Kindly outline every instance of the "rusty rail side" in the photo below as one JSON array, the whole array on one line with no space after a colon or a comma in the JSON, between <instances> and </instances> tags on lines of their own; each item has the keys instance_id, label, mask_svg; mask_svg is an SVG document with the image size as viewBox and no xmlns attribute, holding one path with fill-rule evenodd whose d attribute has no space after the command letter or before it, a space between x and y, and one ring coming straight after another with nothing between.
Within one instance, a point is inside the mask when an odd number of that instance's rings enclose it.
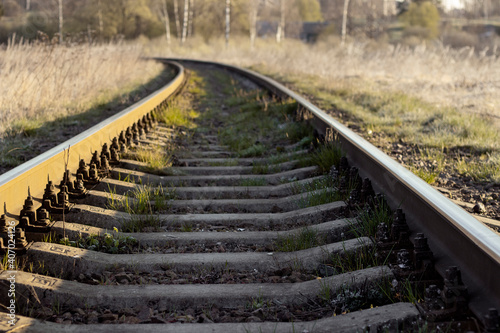
<instances>
[{"instance_id":1,"label":"rusty rail side","mask_svg":"<svg viewBox=\"0 0 500 333\"><path fill-rule=\"evenodd\" d=\"M64 158L65 150L69 149L69 157L68 170L75 171L78 167L80 159L89 161L94 151L100 151L104 143L110 143L111 139L144 116L166 99L171 96L181 87L185 77L185 72L183 67L176 63L170 62L169 65L174 67L177 73L172 81L138 102L61 144L13 169L0 176L0 204L5 203L7 210L7 217L16 219L28 194L28 187L30 188L31 194L35 200L40 202L47 182L47 177L57 185L62 180L65 168Z\"/></svg>"}]
</instances>

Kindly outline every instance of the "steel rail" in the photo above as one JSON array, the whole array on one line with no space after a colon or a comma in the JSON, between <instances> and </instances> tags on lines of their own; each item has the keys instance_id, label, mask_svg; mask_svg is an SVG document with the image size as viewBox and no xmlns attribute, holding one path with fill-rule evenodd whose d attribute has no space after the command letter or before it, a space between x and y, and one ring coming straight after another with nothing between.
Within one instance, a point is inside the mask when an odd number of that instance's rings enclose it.
<instances>
[{"instance_id":1,"label":"steel rail","mask_svg":"<svg viewBox=\"0 0 500 333\"><path fill-rule=\"evenodd\" d=\"M215 66L237 73L259 84L279 96L293 99L313 116L312 125L325 136L332 130L346 153L350 163L358 167L362 176L370 178L375 188L385 194L392 206L403 207L409 225L413 233L424 232L436 260L436 268L443 277L450 266L459 266L470 296L469 307L481 320L491 307L500 308L500 284L498 280L500 273L500 237L489 228L440 193L373 145L337 121L303 97L270 78L250 70L220 63L187 59L156 59L162 61L175 61L183 63L201 64Z\"/></svg>"},{"instance_id":2,"label":"steel rail","mask_svg":"<svg viewBox=\"0 0 500 333\"><path fill-rule=\"evenodd\" d=\"M69 154L67 169L74 170L78 168L80 159L90 160L93 151L100 150L104 143L109 143L113 137L118 136L120 132L130 126L152 110L166 99L174 94L181 86L185 78L185 72L183 67L176 63L169 63L177 72L173 80L145 98L105 120L42 154L5 173L0 176L0 203L5 203L8 217L13 219L17 218L30 189L31 194L35 200L41 201L48 177L56 185L62 180L65 169L65 154Z\"/></svg>"}]
</instances>

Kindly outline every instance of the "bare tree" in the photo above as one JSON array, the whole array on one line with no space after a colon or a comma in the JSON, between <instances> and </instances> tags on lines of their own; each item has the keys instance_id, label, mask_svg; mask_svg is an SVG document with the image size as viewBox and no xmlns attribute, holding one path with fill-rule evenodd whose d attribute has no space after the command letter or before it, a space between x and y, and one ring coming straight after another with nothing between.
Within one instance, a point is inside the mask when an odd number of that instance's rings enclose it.
<instances>
[{"instance_id":1,"label":"bare tree","mask_svg":"<svg viewBox=\"0 0 500 333\"><path fill-rule=\"evenodd\" d=\"M489 0L483 0L483 11L485 20L488 20L489 18L489 6L490 8L489 3L490 5Z\"/></svg>"},{"instance_id":2,"label":"bare tree","mask_svg":"<svg viewBox=\"0 0 500 333\"><path fill-rule=\"evenodd\" d=\"M162 6L161 13L163 21L164 21L166 34L167 45L170 47L171 43L171 39L170 26L168 11L167 6L167 0L163 0L162 2Z\"/></svg>"},{"instance_id":3,"label":"bare tree","mask_svg":"<svg viewBox=\"0 0 500 333\"><path fill-rule=\"evenodd\" d=\"M257 31L257 20L259 5L257 1L250 1L249 4L249 12L250 18L249 16L250 25L249 29L250 33L250 39L251 49L253 50L255 46L255 42Z\"/></svg>"},{"instance_id":4,"label":"bare tree","mask_svg":"<svg viewBox=\"0 0 500 333\"><path fill-rule=\"evenodd\" d=\"M177 38L179 38L181 34L180 27L179 11L178 0L174 0L174 13L176 30L176 34Z\"/></svg>"},{"instance_id":5,"label":"bare tree","mask_svg":"<svg viewBox=\"0 0 500 333\"><path fill-rule=\"evenodd\" d=\"M187 35L188 18L189 10L189 0L184 0L184 6L183 25L182 32L181 45L183 45L185 43Z\"/></svg>"},{"instance_id":6,"label":"bare tree","mask_svg":"<svg viewBox=\"0 0 500 333\"><path fill-rule=\"evenodd\" d=\"M31 7L31 0L26 0L26 11L30 11Z\"/></svg>"},{"instance_id":7,"label":"bare tree","mask_svg":"<svg viewBox=\"0 0 500 333\"><path fill-rule=\"evenodd\" d=\"M226 23L225 35L226 49L227 49L229 44L230 30L230 10L231 0L226 0L226 7L225 11Z\"/></svg>"},{"instance_id":8,"label":"bare tree","mask_svg":"<svg viewBox=\"0 0 500 333\"><path fill-rule=\"evenodd\" d=\"M63 0L58 0L59 14L59 43L62 44L63 42Z\"/></svg>"},{"instance_id":9,"label":"bare tree","mask_svg":"<svg viewBox=\"0 0 500 333\"><path fill-rule=\"evenodd\" d=\"M348 12L349 0L344 0L343 15L342 21L341 40L341 45L342 47L345 43L347 26L347 16Z\"/></svg>"},{"instance_id":10,"label":"bare tree","mask_svg":"<svg viewBox=\"0 0 500 333\"><path fill-rule=\"evenodd\" d=\"M98 0L97 6L98 4L98 10L97 14L98 18L99 30L100 38L102 38L103 34L103 18L102 7L101 0Z\"/></svg>"},{"instance_id":11,"label":"bare tree","mask_svg":"<svg viewBox=\"0 0 500 333\"><path fill-rule=\"evenodd\" d=\"M277 29L276 39L279 44L285 37L285 4L286 0L280 0L280 22Z\"/></svg>"},{"instance_id":12,"label":"bare tree","mask_svg":"<svg viewBox=\"0 0 500 333\"><path fill-rule=\"evenodd\" d=\"M194 1L196 0L190 0L189 8L188 23L188 37L192 37L193 35L193 25L194 7Z\"/></svg>"}]
</instances>

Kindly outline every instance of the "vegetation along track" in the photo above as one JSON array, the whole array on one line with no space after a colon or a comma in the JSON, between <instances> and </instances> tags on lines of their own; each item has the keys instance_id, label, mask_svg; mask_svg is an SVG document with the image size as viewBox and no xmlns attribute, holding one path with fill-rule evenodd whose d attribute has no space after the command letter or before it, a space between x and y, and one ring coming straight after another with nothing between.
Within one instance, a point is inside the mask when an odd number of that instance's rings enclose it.
<instances>
[{"instance_id":1,"label":"vegetation along track","mask_svg":"<svg viewBox=\"0 0 500 333\"><path fill-rule=\"evenodd\" d=\"M224 65L185 61L189 75L178 64L178 75L170 85L122 113L0 177L0 199L6 203L1 222L3 259L0 281L2 330L108 332L112 324L121 324L120 331L223 332L327 332L350 331L494 331L499 329L497 310L500 297L498 236L382 153L306 101L280 85L257 74ZM17 225L12 235L12 220Z\"/></svg>"}]
</instances>

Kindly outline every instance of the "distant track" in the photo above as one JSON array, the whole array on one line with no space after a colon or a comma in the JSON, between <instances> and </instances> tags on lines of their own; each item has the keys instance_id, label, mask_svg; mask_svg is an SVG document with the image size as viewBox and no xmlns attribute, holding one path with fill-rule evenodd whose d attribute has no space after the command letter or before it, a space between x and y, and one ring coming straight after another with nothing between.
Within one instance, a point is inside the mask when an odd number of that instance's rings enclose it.
<instances>
[{"instance_id":1,"label":"distant track","mask_svg":"<svg viewBox=\"0 0 500 333\"><path fill-rule=\"evenodd\" d=\"M75 176L82 158L88 168L93 151L101 151L104 142L111 148L113 137L118 140L122 131L125 144L145 147L186 140L184 136L155 121L154 113L180 92L187 78L184 66L222 71L239 80L248 80L265 89L276 98L297 100L302 118L314 127L317 141L339 143L345 153L350 167L344 170L346 182L368 178L376 192L383 193L392 210L397 210L394 229L378 233L376 239L352 235L352 221L359 212L353 206L374 205L378 199L364 197L369 191L364 188L360 198L353 197L312 207L300 206L306 185L319 179L317 167L300 167L295 156L310 154L299 146L270 138L268 145L289 153L285 161L273 165L267 151L262 158L240 158L219 143L217 128L195 134L187 141L186 156L179 156L176 175L154 175L140 169L141 163L122 159L99 171L100 181L85 180L81 198L71 199L62 223L62 208L51 211L56 221L23 221L17 226L16 245L23 241L20 227L26 227L27 246L16 248L16 258L26 258L25 268L31 264L41 266L36 273L15 272L16 326L9 326L9 316L0 312L0 330L23 328L27 332L58 331L106 332L111 323L122 323L118 329L125 331L218 332L332 332L370 329L413 330L418 316L429 322L463 321L464 330L494 330L500 325L492 308L500 308L500 244L498 235L382 152L300 96L273 80L254 72L222 64L180 59L156 59L177 68L178 74L170 84L149 97L44 154L0 176L0 202L5 202L7 212L3 217L3 248L7 251L9 221L19 221L29 186L35 209L42 205L48 175L53 184L59 184L66 168ZM388 281L394 285L403 278L411 279L411 284L427 292L418 306L403 302L355 311L333 317L317 299L327 284L333 292L345 287L366 289L368 285L376 286ZM177 188L167 212L158 214L163 232L122 233L111 231L113 227L121 228L132 219L129 215L109 208L110 195L118 198L138 188L139 182L167 189ZM49 233L56 235L66 234L69 240L93 234L136 237L142 249L142 253L110 254L40 241ZM342 274L329 272L328 261L332 254L363 251L374 246L389 259L384 264ZM301 251L279 252L273 245L283 237L297 235L306 225L326 240L325 244ZM0 271L1 312L8 310L11 271ZM267 175L252 174L256 165L272 166ZM65 150L69 147L69 163L64 165Z\"/></svg>"}]
</instances>

